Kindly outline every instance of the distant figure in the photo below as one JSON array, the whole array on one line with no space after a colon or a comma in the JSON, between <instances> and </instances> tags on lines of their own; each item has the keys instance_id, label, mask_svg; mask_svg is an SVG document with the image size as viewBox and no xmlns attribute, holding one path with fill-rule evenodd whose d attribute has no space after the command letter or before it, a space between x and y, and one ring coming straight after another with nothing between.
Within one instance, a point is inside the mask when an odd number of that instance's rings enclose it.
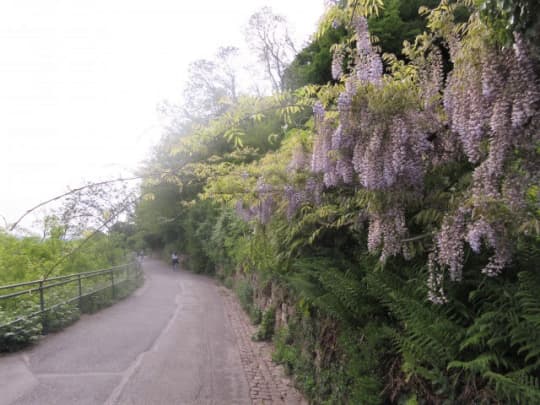
<instances>
[{"instance_id":1,"label":"distant figure","mask_svg":"<svg viewBox=\"0 0 540 405\"><path fill-rule=\"evenodd\" d=\"M177 269L179 264L179 258L176 252L173 252L171 257L172 261L172 264L173 270Z\"/></svg>"},{"instance_id":2,"label":"distant figure","mask_svg":"<svg viewBox=\"0 0 540 405\"><path fill-rule=\"evenodd\" d=\"M143 261L144 257L144 251L142 250L138 252L138 259L141 263Z\"/></svg>"}]
</instances>

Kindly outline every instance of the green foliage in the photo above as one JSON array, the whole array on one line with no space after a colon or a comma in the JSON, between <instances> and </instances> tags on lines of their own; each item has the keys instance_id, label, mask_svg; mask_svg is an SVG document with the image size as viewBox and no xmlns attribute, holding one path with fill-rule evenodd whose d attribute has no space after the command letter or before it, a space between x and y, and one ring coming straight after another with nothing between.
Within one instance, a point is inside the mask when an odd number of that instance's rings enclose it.
<instances>
[{"instance_id":1,"label":"green foliage","mask_svg":"<svg viewBox=\"0 0 540 405\"><path fill-rule=\"evenodd\" d=\"M253 306L249 312L249 315L251 320L254 325L260 325L263 319L263 312L258 308L254 306Z\"/></svg>"},{"instance_id":2,"label":"green foliage","mask_svg":"<svg viewBox=\"0 0 540 405\"><path fill-rule=\"evenodd\" d=\"M235 213L229 209L223 209L212 228L210 238L204 248L207 255L214 263L219 263L224 270L225 275L229 275L234 273L236 263L242 254L241 252L243 245L240 241L249 230L245 223L239 219Z\"/></svg>"},{"instance_id":3,"label":"green foliage","mask_svg":"<svg viewBox=\"0 0 540 405\"><path fill-rule=\"evenodd\" d=\"M48 311L43 315L42 320L44 328L47 333L60 330L76 322L80 317L80 310L77 303L63 303L66 297L54 292L52 294L48 294L47 298L49 303L48 306L54 306L54 308Z\"/></svg>"},{"instance_id":4,"label":"green foliage","mask_svg":"<svg viewBox=\"0 0 540 405\"><path fill-rule=\"evenodd\" d=\"M223 277L223 275L219 274L216 275L223 281L223 285L227 288L229 289L233 289L234 285L234 281L232 277L230 276Z\"/></svg>"},{"instance_id":5,"label":"green foliage","mask_svg":"<svg viewBox=\"0 0 540 405\"><path fill-rule=\"evenodd\" d=\"M86 241L84 239L66 240L62 239L60 235L42 239L35 237L26 237L20 238L0 232L0 284L7 284L39 279L45 276L68 274L93 270L97 268L105 268L125 261L125 257L129 253L128 247L118 240L118 233L113 233L109 235L99 234Z\"/></svg>"},{"instance_id":6,"label":"green foliage","mask_svg":"<svg viewBox=\"0 0 540 405\"><path fill-rule=\"evenodd\" d=\"M5 325L19 319L20 320L11 324L11 325L0 328L0 352L10 352L18 350L36 341L42 333L42 326L41 319L37 317L26 318L25 315L39 311L39 305L27 300L21 302L16 311L7 311L0 310L0 324Z\"/></svg>"},{"instance_id":7,"label":"green foliage","mask_svg":"<svg viewBox=\"0 0 540 405\"><path fill-rule=\"evenodd\" d=\"M283 327L275 331L273 341L275 349L272 355L272 360L284 366L285 371L288 375L292 374L295 365L299 357L297 351L291 343L293 342L289 327Z\"/></svg>"},{"instance_id":8,"label":"green foliage","mask_svg":"<svg viewBox=\"0 0 540 405\"><path fill-rule=\"evenodd\" d=\"M336 330L336 323L315 313L293 319L286 328L279 329L274 336L275 351L272 359L284 366L286 371L294 375L296 382L308 396L310 403L319 404L350 403L375 404L382 403L383 377L388 371L386 361L391 344L392 330L381 325L370 324L362 330L347 327Z\"/></svg>"},{"instance_id":9,"label":"green foliage","mask_svg":"<svg viewBox=\"0 0 540 405\"><path fill-rule=\"evenodd\" d=\"M320 36L316 38L307 46L301 50L286 70L284 80L286 88L291 89L297 89L310 84L324 85L333 80L331 72L332 54L331 48L334 44L342 42L346 34L346 30L342 26L338 29L330 29Z\"/></svg>"},{"instance_id":10,"label":"green foliage","mask_svg":"<svg viewBox=\"0 0 540 405\"><path fill-rule=\"evenodd\" d=\"M482 0L478 2L481 14L484 20L492 27L497 39L503 44L507 44L513 42L513 32L517 31L525 34L534 45L540 36L540 22L538 18L540 11L540 6L536 0Z\"/></svg>"},{"instance_id":11,"label":"green foliage","mask_svg":"<svg viewBox=\"0 0 540 405\"><path fill-rule=\"evenodd\" d=\"M241 305L244 310L248 312L253 304L253 287L246 281L240 281L236 287L236 292L239 299Z\"/></svg>"},{"instance_id":12,"label":"green foliage","mask_svg":"<svg viewBox=\"0 0 540 405\"><path fill-rule=\"evenodd\" d=\"M517 274L517 281L510 283L489 283L484 290L471 292L471 298L478 309L473 323L468 326L465 337L460 345L460 357L465 359L450 362L447 367L484 379L500 398L513 403L537 403L540 399L540 388L538 380L540 369L539 321L540 305L537 292L540 285L540 279L536 272L522 271Z\"/></svg>"},{"instance_id":13,"label":"green foliage","mask_svg":"<svg viewBox=\"0 0 540 405\"><path fill-rule=\"evenodd\" d=\"M372 35L376 36L378 40L378 44L383 52L390 53L403 57L402 50L404 41L413 42L417 35L420 35L426 28L426 19L417 12L422 7L433 8L439 4L439 0L389 0L385 2L385 6L379 16L372 16L369 20L369 28Z\"/></svg>"},{"instance_id":14,"label":"green foliage","mask_svg":"<svg viewBox=\"0 0 540 405\"><path fill-rule=\"evenodd\" d=\"M122 274L122 272L118 272L115 286L111 288L111 279L109 273L90 278L82 278L82 290L83 296L79 298L79 291L77 283L77 278L73 279L75 283L71 282L55 286L53 282L50 288L43 289L43 299L45 311L41 313L40 293L35 291L18 296L4 299L0 302L0 352L16 351L36 341L43 334L59 331L77 321L82 313L93 313L127 296L143 283L142 273L136 269L130 269L136 272ZM24 287L15 287L16 290Z\"/></svg>"},{"instance_id":15,"label":"green foliage","mask_svg":"<svg viewBox=\"0 0 540 405\"><path fill-rule=\"evenodd\" d=\"M252 285L248 282L244 280L240 280L237 284L235 289L241 305L244 310L248 313L253 324L259 324L262 319L262 314L261 310L254 305L254 291Z\"/></svg>"},{"instance_id":16,"label":"green foliage","mask_svg":"<svg viewBox=\"0 0 540 405\"><path fill-rule=\"evenodd\" d=\"M400 56L386 58L388 71L381 86L363 85L355 94L351 109L363 106L382 124L406 112L412 116L427 109L419 84L423 78L426 60L434 48L446 52L445 38L460 40L473 51L481 50L489 32L478 19L477 9L471 0L453 2L392 0L385 2L351 0L330 9L315 40L298 55L286 74L291 89L308 83L315 84L265 98L245 97L238 105L204 127L191 127L180 136L167 138L147 170L151 175L142 188L151 197L137 207L137 230L154 247L180 250L187 255L188 267L197 272L213 273L216 268L229 287L237 279L236 291L243 308L260 327L254 339L270 339L274 329L275 311L283 302L296 311L273 336L276 349L273 358L294 375L297 383L313 404L539 403L540 351L539 248L538 191L535 185L528 190L529 217L516 219L514 262L496 279L480 274L492 251L477 254L465 247L463 281L442 280L449 302L442 306L428 302L428 256L435 248L434 234L439 231L446 215L461 204L471 202L470 190L476 165L469 163L453 144L440 156L427 163L423 189L389 189L385 192L346 185L326 189L319 204L305 200L290 215L283 191L287 186L302 190L309 178L309 161L303 169L291 170L291 159L298 150L308 155L313 146L314 125L309 107L317 97L325 106L331 127L337 126L335 107L344 83L332 83L329 74L332 44L354 45L347 30L354 12L370 16L369 25L383 50ZM369 215L397 202L403 210L409 235L405 236L408 259L391 257L380 263L379 255L367 253ZM241 220L240 213L260 206L265 196L257 190L262 183L268 188L273 204L273 216L267 221ZM435 150L452 138L449 129L443 126L434 131L418 128ZM482 213L509 222L513 215L505 204L487 204ZM272 298L272 306L263 312L254 305L254 296ZM420 6L436 7L425 20L417 14ZM286 290L284 297L267 296L274 285ZM452 67L447 55L443 54L445 76ZM508 164L523 172L518 155ZM441 105L431 112L445 119ZM330 28L334 19L343 24L338 30ZM441 90L432 97L439 103ZM432 32L415 37L427 28ZM403 39L411 42L402 49ZM381 142L389 142L385 132Z\"/></svg>"},{"instance_id":17,"label":"green foliage","mask_svg":"<svg viewBox=\"0 0 540 405\"><path fill-rule=\"evenodd\" d=\"M253 340L258 341L263 341L270 340L274 334L275 314L275 307L270 307L263 312L259 328L252 338Z\"/></svg>"},{"instance_id":18,"label":"green foliage","mask_svg":"<svg viewBox=\"0 0 540 405\"><path fill-rule=\"evenodd\" d=\"M297 89L310 84L324 85L332 81L331 67L332 61L332 49L335 44L346 44L352 34L345 26L351 21L347 13L330 10L323 23L326 28L308 45L298 53L293 61L286 70L284 81L287 88L292 89ZM434 8L439 4L439 0L390 0L384 2L384 7L377 8L377 14L374 9L370 12L369 25L370 32L378 39L378 45L383 53L391 53L401 58L405 57L402 51L404 41L413 42L418 35L425 31L427 22L425 17L419 14L419 9L423 7ZM335 21L341 21L337 28L331 27ZM378 6L375 4L368 7Z\"/></svg>"}]
</instances>

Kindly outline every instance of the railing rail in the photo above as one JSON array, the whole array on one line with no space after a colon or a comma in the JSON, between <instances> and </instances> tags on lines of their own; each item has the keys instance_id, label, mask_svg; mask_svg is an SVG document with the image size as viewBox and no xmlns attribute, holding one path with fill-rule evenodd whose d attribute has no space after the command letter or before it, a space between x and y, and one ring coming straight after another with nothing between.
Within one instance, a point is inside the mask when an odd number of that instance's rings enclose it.
<instances>
[{"instance_id":1,"label":"railing rail","mask_svg":"<svg viewBox=\"0 0 540 405\"><path fill-rule=\"evenodd\" d=\"M123 268L130 265L139 263L134 261L132 262L115 266L109 268L90 271L82 273L73 273L68 275L52 277L46 279L29 281L20 283L13 284L0 286L0 290L10 289L19 287L23 286L34 285L38 284L42 282L47 282L72 278L75 278L79 276L86 276L96 274L106 273L111 271L115 269Z\"/></svg>"},{"instance_id":2,"label":"railing rail","mask_svg":"<svg viewBox=\"0 0 540 405\"><path fill-rule=\"evenodd\" d=\"M127 263L109 268L80 273L77 273L45 279L0 286L0 312L6 314L15 313L7 322L0 320L0 334L8 328L41 315L43 332L47 332L47 314L52 314L57 309L67 304L77 303L78 308L82 312L83 299L110 289L112 301L116 298L118 288L127 282L139 280L142 273L141 266L138 261ZM35 310L39 305L39 310L30 311L19 315L20 307L24 302L34 304ZM49 291L56 294L55 299L50 296Z\"/></svg>"}]
</instances>

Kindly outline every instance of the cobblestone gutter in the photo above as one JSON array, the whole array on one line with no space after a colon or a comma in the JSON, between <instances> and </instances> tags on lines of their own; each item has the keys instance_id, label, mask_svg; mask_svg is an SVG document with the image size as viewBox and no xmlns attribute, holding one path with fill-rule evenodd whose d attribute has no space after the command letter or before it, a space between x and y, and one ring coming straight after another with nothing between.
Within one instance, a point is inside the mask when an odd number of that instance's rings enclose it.
<instances>
[{"instance_id":1,"label":"cobblestone gutter","mask_svg":"<svg viewBox=\"0 0 540 405\"><path fill-rule=\"evenodd\" d=\"M220 293L223 297L227 315L237 339L242 364L249 386L251 399L254 405L280 404L295 405L304 405L308 403L294 386L291 379L285 375L283 367L272 362L271 356L274 346L268 342L256 342L251 339L257 328L251 324L249 317L242 309L238 300L233 292L224 287L220 287Z\"/></svg>"}]
</instances>

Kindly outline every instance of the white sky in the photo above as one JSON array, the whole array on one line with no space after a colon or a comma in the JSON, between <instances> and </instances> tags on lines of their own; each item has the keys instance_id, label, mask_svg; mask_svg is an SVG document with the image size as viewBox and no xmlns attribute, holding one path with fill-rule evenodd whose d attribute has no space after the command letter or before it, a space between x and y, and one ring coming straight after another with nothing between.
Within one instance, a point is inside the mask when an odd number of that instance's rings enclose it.
<instances>
[{"instance_id":1,"label":"white sky","mask_svg":"<svg viewBox=\"0 0 540 405\"><path fill-rule=\"evenodd\" d=\"M11 223L28 208L86 182L125 175L147 156L151 146L159 140L161 132L155 107L162 99L179 99L189 61L213 55L218 46L234 45L244 49L243 30L251 13L265 5L270 5L275 12L285 15L299 39L305 42L315 29L317 20L323 11L323 0L209 0L203 1L157 0L1 0L0 5L0 191L0 213Z\"/></svg>"}]
</instances>

